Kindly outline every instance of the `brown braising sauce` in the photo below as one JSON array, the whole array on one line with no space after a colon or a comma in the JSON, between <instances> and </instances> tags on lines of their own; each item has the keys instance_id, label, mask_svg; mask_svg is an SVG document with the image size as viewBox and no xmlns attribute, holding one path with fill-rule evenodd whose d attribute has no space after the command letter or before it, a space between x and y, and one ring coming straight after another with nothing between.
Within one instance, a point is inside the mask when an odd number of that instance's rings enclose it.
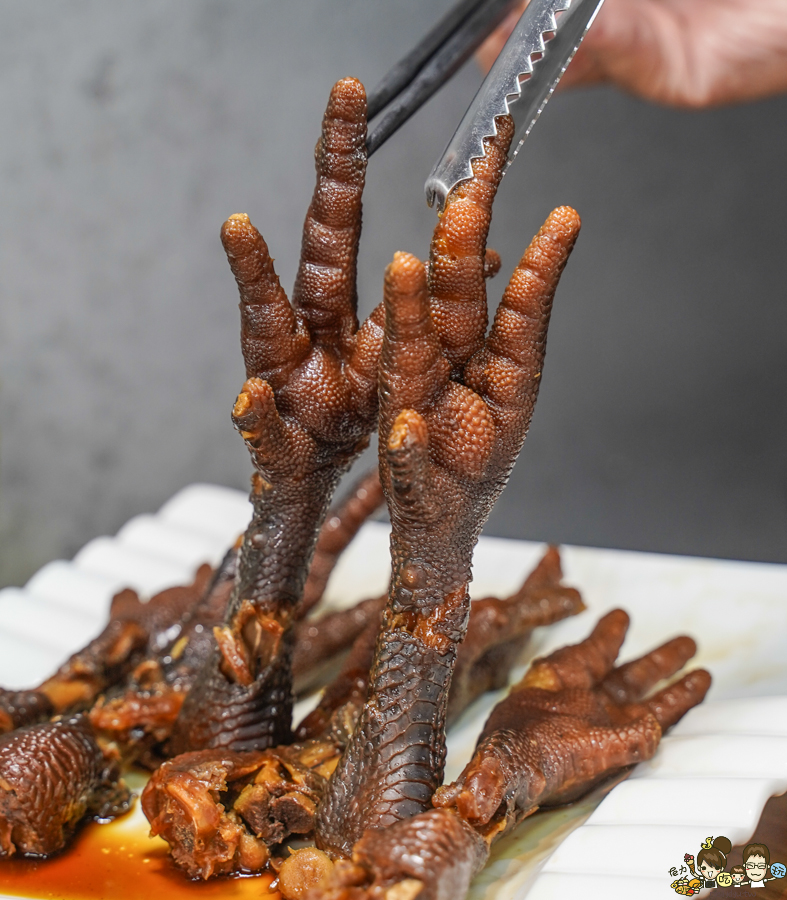
<instances>
[{"instance_id":1,"label":"brown braising sauce","mask_svg":"<svg viewBox=\"0 0 787 900\"><path fill-rule=\"evenodd\" d=\"M234 878L217 878L207 882L191 882L170 860L165 841L148 837L148 824L140 812L137 803L132 813L108 825L88 824L64 852L48 860L13 858L0 860L0 895L18 896L46 900L152 900L159 897L176 900L278 900L281 894L267 891L273 877L269 875Z\"/></svg>"}]
</instances>

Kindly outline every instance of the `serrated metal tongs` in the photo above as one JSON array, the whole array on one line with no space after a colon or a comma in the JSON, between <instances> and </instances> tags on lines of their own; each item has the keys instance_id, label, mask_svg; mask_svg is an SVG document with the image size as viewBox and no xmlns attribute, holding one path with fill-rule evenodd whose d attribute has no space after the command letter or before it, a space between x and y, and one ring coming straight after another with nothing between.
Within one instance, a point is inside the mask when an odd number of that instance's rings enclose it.
<instances>
[{"instance_id":1,"label":"serrated metal tongs","mask_svg":"<svg viewBox=\"0 0 787 900\"><path fill-rule=\"evenodd\" d=\"M495 117L508 114L513 117L516 130L507 170L555 89L604 0L531 0L460 123L458 128L426 182L427 202L442 209L449 193L456 184L472 176L471 161L484 156L483 140L496 134Z\"/></svg>"},{"instance_id":2,"label":"serrated metal tongs","mask_svg":"<svg viewBox=\"0 0 787 900\"><path fill-rule=\"evenodd\" d=\"M496 135L495 117L512 115L516 130L509 161L510 165L552 94L600 8L604 0L531 0L425 184L428 203L442 209L449 193L455 185L472 176L471 161L484 156L484 138ZM460 0L416 48L391 70L369 97L369 118L381 115L378 125L370 133L368 145L370 155L451 76L497 26L515 4L515 0Z\"/></svg>"}]
</instances>

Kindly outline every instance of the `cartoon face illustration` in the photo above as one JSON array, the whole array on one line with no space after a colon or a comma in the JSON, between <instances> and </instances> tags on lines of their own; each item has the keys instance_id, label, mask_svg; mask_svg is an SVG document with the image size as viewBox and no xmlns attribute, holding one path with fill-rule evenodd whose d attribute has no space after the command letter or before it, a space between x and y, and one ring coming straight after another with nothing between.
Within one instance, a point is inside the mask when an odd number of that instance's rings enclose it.
<instances>
[{"instance_id":1,"label":"cartoon face illustration","mask_svg":"<svg viewBox=\"0 0 787 900\"><path fill-rule=\"evenodd\" d=\"M709 881L715 880L717 875L722 871L722 867L717 867L704 860L700 865L699 870L703 878Z\"/></svg>"},{"instance_id":2,"label":"cartoon face illustration","mask_svg":"<svg viewBox=\"0 0 787 900\"><path fill-rule=\"evenodd\" d=\"M745 878L745 868L741 865L734 865L730 871L730 883L740 887Z\"/></svg>"},{"instance_id":3,"label":"cartoon face illustration","mask_svg":"<svg viewBox=\"0 0 787 900\"><path fill-rule=\"evenodd\" d=\"M764 856L754 854L749 856L744 865L747 876L752 883L757 883L763 881L767 873L768 865Z\"/></svg>"}]
</instances>

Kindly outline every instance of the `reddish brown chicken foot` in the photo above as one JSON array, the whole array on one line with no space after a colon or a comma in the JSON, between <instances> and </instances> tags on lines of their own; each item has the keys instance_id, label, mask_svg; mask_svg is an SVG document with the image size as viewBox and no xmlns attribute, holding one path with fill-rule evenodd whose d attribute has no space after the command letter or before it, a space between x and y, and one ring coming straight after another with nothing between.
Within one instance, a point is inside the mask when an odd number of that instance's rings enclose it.
<instances>
[{"instance_id":1,"label":"reddish brown chicken foot","mask_svg":"<svg viewBox=\"0 0 787 900\"><path fill-rule=\"evenodd\" d=\"M361 527L385 502L377 468L361 476L352 486L348 494L337 507L329 512L320 532L298 614L300 618L305 617L322 597L331 574L340 556L354 538Z\"/></svg>"},{"instance_id":2,"label":"reddish brown chicken foot","mask_svg":"<svg viewBox=\"0 0 787 900\"><path fill-rule=\"evenodd\" d=\"M0 857L15 855L47 856L63 848L84 816L92 815L102 819L117 816L128 809L129 793L119 779L116 765L102 754L89 723L82 714L74 717L22 728L0 737Z\"/></svg>"},{"instance_id":3,"label":"reddish brown chicken foot","mask_svg":"<svg viewBox=\"0 0 787 900\"><path fill-rule=\"evenodd\" d=\"M192 584L165 590L155 595L147 602L142 602L136 592L126 589L112 599L109 622L101 634L72 656L50 677L37 690L47 698L54 712L62 714L89 707L100 694L124 679L140 661L168 640L172 629L177 627L185 612L197 602L204 592L211 575L211 568L207 565L200 567Z\"/></svg>"},{"instance_id":4,"label":"reddish brown chicken foot","mask_svg":"<svg viewBox=\"0 0 787 900\"><path fill-rule=\"evenodd\" d=\"M365 702L379 624L379 611L376 622L372 621L358 639L337 678L326 690L319 706L300 725L295 733L299 743L263 751L252 757L251 767L230 777L234 787L221 787L228 781L223 772L230 756L218 750L187 754L165 765L154 775L146 791L143 806L150 814L155 832L170 844L173 858L193 876L203 877L249 868L249 858L242 855L238 841L244 832L269 846L281 842L293 834L304 835L313 831L316 807L325 790L328 779L350 737ZM460 647L457 671L468 670L459 698L448 702L458 715L486 684L488 655L495 642L506 649L516 642L512 636L524 621L532 627L553 622L582 608L577 592L560 585L560 563L556 549L551 547L520 590L506 601L489 597L472 603L467 642ZM219 771L218 787L202 790L182 790L182 780L214 778L209 769L212 760ZM508 653L500 664L507 667L496 676L506 679L517 654ZM530 633L520 629L518 652ZM511 624L511 631L504 634L503 619Z\"/></svg>"},{"instance_id":5,"label":"reddish brown chicken foot","mask_svg":"<svg viewBox=\"0 0 787 900\"><path fill-rule=\"evenodd\" d=\"M694 640L680 636L634 662L614 669L614 663L628 628L629 617L620 609L604 616L586 641L535 661L519 685L492 712L481 735L474 757L455 784L438 790L433 803L442 808L453 807L477 829L506 830L539 807L566 802L586 792L600 780L622 768L653 757L663 732L703 699L710 685L710 674L698 669L644 701L644 697L660 680L674 676L696 652Z\"/></svg>"},{"instance_id":6,"label":"reddish brown chicken foot","mask_svg":"<svg viewBox=\"0 0 787 900\"><path fill-rule=\"evenodd\" d=\"M474 163L474 177L449 198L432 244L428 291L423 263L406 254L397 254L386 272L385 295L386 322L380 369L380 471L392 524L392 578L388 605L370 681L370 696L318 812L317 845L345 855L368 827L386 827L426 809L443 773L446 704L457 648L465 634L469 612L468 585L473 548L490 510L505 484L522 445L532 414L543 368L546 334L555 288L579 230L578 215L566 207L553 212L520 261L505 292L489 335L485 335L486 316L477 314L485 299L483 260L492 200L504 166L513 130L511 119L500 119L497 137L486 144L486 157ZM457 317L441 318L439 298L451 287ZM454 350L472 344L472 352ZM449 252L442 253L444 236Z\"/></svg>"},{"instance_id":7,"label":"reddish brown chicken foot","mask_svg":"<svg viewBox=\"0 0 787 900\"><path fill-rule=\"evenodd\" d=\"M662 733L704 698L710 683L709 673L697 669L647 698L648 692L664 679L674 676L696 652L694 640L679 636L631 663L612 668L628 626L628 616L619 609L602 618L587 640L534 662L523 681L494 709L485 726L472 759L456 783L439 789L432 800L436 808L384 830L369 830L354 847L352 862L339 863L320 888L308 895L308 900L463 900L473 876L485 866L492 842L540 807L564 803L588 791L603 778L654 755Z\"/></svg>"},{"instance_id":8,"label":"reddish brown chicken foot","mask_svg":"<svg viewBox=\"0 0 787 900\"><path fill-rule=\"evenodd\" d=\"M186 700L173 733L172 752L209 747L259 749L286 742L291 734L293 628L320 527L339 479L367 443L377 414L377 362L381 340L381 308L359 328L356 313L356 260L361 227L361 200L366 168L366 95L360 82L344 78L331 92L316 153L317 184L304 226L302 252L291 305L279 283L266 244L245 215L232 216L223 226L222 239L241 294L241 339L247 378L233 410L233 421L249 447L256 471L251 494L254 515L242 541L238 577L224 626L216 631L218 648L200 674Z\"/></svg>"},{"instance_id":9,"label":"reddish brown chicken foot","mask_svg":"<svg viewBox=\"0 0 787 900\"><path fill-rule=\"evenodd\" d=\"M168 739L184 700L197 674L215 648L214 628L222 625L237 571L239 545L228 551L203 595L186 613L180 623L158 633L144 658L137 663L123 687L101 697L90 712L91 721L105 742L110 741L118 748L126 762L136 762L154 769L161 761L162 743ZM319 599L325 584L337 560L365 520L379 507L382 497L377 471L361 477L328 517L321 530L304 596L310 592L314 602ZM349 647L372 614L379 616L379 605L374 613L366 603L355 610L324 616L321 620L299 622L296 626L296 642L293 671L301 686L314 683L327 660Z\"/></svg>"}]
</instances>

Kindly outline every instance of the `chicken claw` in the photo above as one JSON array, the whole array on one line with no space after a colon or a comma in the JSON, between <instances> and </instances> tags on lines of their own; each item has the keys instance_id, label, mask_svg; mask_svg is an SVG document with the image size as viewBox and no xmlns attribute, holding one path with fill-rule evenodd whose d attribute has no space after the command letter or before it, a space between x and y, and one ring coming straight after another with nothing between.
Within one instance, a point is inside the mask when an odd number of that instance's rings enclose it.
<instances>
[{"instance_id":1,"label":"chicken claw","mask_svg":"<svg viewBox=\"0 0 787 900\"><path fill-rule=\"evenodd\" d=\"M617 609L602 618L587 641L560 650L532 664L525 677L490 714L472 759L455 784L440 788L432 799L434 808L384 829L369 829L353 848L352 860L341 861L319 887L308 893L305 900L463 900L474 876L486 865L492 843L540 807L563 803L582 795L603 779L655 754L662 732L703 699L711 680L706 670L693 671L647 698L647 693L663 679L673 677L695 653L695 643L688 637L675 638L636 661L613 668L629 622L627 614Z\"/></svg>"},{"instance_id":2,"label":"chicken claw","mask_svg":"<svg viewBox=\"0 0 787 900\"><path fill-rule=\"evenodd\" d=\"M224 626L215 630L218 646L187 698L173 733L171 750L176 753L210 747L238 750L261 749L288 741L291 727L293 628L319 529L340 476L365 447L377 418L377 365L382 336L381 306L359 328L357 319L356 264L361 227L361 201L366 169L366 96L360 82L345 78L332 89L316 154L317 184L305 221L300 263L291 304L277 278L267 245L246 215L231 216L222 229L222 240L240 292L241 340L247 378L234 406L233 422L248 446L256 470L252 480L253 517L242 541L238 576Z\"/></svg>"},{"instance_id":3,"label":"chicken claw","mask_svg":"<svg viewBox=\"0 0 787 900\"><path fill-rule=\"evenodd\" d=\"M474 177L451 194L433 240L428 270L413 255L397 253L384 278L385 331L380 362L380 473L392 524L392 577L383 628L370 678L370 693L355 732L335 772L318 812L317 845L346 855L367 828L385 828L427 809L444 769L446 704L458 646L467 631L472 553L485 520L508 479L530 423L543 369L546 335L556 285L580 229L576 212L564 207L552 213L520 261L508 285L488 336L484 275L485 245L494 197L514 129L511 119L499 119L498 136L487 143L485 158L474 164Z\"/></svg>"},{"instance_id":4,"label":"chicken claw","mask_svg":"<svg viewBox=\"0 0 787 900\"><path fill-rule=\"evenodd\" d=\"M615 610L603 617L587 640L534 662L520 684L493 710L482 733L473 758L454 785L440 788L432 802L439 808L453 807L472 825L483 830L506 830L540 807L561 804L580 796L613 772L652 757L664 731L702 700L710 685L710 674L697 669L646 700L642 699L654 685L678 672L697 650L693 639L679 637L633 662L614 669L614 663L630 622L623 610Z\"/></svg>"}]
</instances>

